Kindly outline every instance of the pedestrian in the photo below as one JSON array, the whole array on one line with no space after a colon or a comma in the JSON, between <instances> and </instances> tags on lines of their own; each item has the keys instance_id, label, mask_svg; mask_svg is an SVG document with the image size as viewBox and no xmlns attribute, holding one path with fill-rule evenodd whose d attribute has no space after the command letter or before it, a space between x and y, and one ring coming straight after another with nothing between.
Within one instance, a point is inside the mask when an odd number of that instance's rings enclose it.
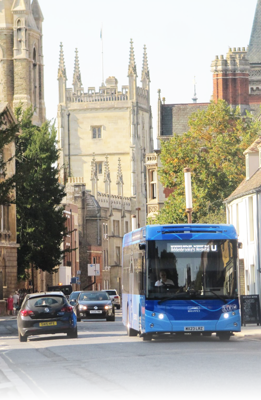
<instances>
[{"instance_id":1,"label":"pedestrian","mask_svg":"<svg viewBox=\"0 0 261 400\"><path fill-rule=\"evenodd\" d=\"M11 294L7 300L7 313L8 315L12 315L13 309L13 298Z\"/></svg>"},{"instance_id":2,"label":"pedestrian","mask_svg":"<svg viewBox=\"0 0 261 400\"><path fill-rule=\"evenodd\" d=\"M19 295L17 291L16 291L13 296L13 301L14 307L19 305Z\"/></svg>"}]
</instances>

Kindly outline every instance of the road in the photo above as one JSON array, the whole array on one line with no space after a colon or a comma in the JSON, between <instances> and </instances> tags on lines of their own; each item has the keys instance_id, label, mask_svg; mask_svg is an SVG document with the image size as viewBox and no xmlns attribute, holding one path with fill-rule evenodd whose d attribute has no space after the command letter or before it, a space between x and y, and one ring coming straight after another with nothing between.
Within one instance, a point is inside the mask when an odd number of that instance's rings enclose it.
<instances>
[{"instance_id":1,"label":"road","mask_svg":"<svg viewBox=\"0 0 261 400\"><path fill-rule=\"evenodd\" d=\"M28 400L49 399L74 399L78 397L98 399L173 399L177 397L187 399L233 398L242 399L260 396L259 388L261 360L261 337L245 337L233 336L229 342L221 342L215 335L211 337L159 338L145 343L138 337L127 337L121 322L121 311L117 311L116 322L96 321L83 321L78 324L79 335L78 339L69 339L65 336L32 337L25 343L20 343L17 338L16 319L0 320L0 399L24 399Z\"/></svg>"}]
</instances>

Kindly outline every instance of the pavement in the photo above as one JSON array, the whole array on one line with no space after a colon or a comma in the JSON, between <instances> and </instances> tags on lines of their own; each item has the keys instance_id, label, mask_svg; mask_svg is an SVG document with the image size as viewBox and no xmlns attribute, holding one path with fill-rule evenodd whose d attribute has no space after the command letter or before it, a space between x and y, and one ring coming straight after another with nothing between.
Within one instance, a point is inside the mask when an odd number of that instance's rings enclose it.
<instances>
[{"instance_id":1,"label":"pavement","mask_svg":"<svg viewBox=\"0 0 261 400\"><path fill-rule=\"evenodd\" d=\"M253 337L256 339L257 339L261 340L261 328L260 324L259 326L255 324L249 324L245 326L242 326L241 328L241 332L235 333L234 334L235 336L242 337Z\"/></svg>"},{"instance_id":2,"label":"pavement","mask_svg":"<svg viewBox=\"0 0 261 400\"><path fill-rule=\"evenodd\" d=\"M7 335L17 334L16 316L0 316L0 337L2 335L6 336ZM261 326L259 326L255 324L249 324L241 327L241 332L236 332L235 331L234 336L241 337L252 337L255 339L261 340ZM8 321L10 321L10 324L8 324ZM3 325L1 322L4 322Z\"/></svg>"}]
</instances>

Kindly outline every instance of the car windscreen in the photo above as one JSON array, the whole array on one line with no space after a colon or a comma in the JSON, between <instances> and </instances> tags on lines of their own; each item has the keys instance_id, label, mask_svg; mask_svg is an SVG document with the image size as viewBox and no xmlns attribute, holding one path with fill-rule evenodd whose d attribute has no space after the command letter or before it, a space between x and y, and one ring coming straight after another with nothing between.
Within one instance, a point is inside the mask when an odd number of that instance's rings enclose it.
<instances>
[{"instance_id":1,"label":"car windscreen","mask_svg":"<svg viewBox=\"0 0 261 400\"><path fill-rule=\"evenodd\" d=\"M75 299L79 296L79 292L72 292L69 298L70 300L74 300Z\"/></svg>"},{"instance_id":2,"label":"car windscreen","mask_svg":"<svg viewBox=\"0 0 261 400\"><path fill-rule=\"evenodd\" d=\"M107 290L106 292L110 295L116 295L116 291L113 290L109 291Z\"/></svg>"},{"instance_id":3,"label":"car windscreen","mask_svg":"<svg viewBox=\"0 0 261 400\"><path fill-rule=\"evenodd\" d=\"M148 298L160 299L166 297L166 291L168 296L179 299L191 297L191 296L202 299L207 298L233 298L237 297L237 244L236 240L202 240L196 241L148 241L148 250L146 293Z\"/></svg>"},{"instance_id":4,"label":"car windscreen","mask_svg":"<svg viewBox=\"0 0 261 400\"><path fill-rule=\"evenodd\" d=\"M31 298L28 300L28 304L29 308L47 307L51 307L54 308L59 307L66 303L66 299L64 297L60 296L46 296L42 297L35 297Z\"/></svg>"},{"instance_id":5,"label":"car windscreen","mask_svg":"<svg viewBox=\"0 0 261 400\"><path fill-rule=\"evenodd\" d=\"M110 300L110 298L107 293L108 292L103 292L95 293L89 292L87 293L81 293L79 297L79 301L99 301Z\"/></svg>"}]
</instances>

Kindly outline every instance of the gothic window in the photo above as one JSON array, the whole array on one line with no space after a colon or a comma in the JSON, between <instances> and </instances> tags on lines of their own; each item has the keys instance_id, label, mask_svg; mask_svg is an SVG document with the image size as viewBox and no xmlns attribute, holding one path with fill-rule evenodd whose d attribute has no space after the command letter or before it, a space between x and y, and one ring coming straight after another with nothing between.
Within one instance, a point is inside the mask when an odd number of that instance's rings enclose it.
<instances>
[{"instance_id":1,"label":"gothic window","mask_svg":"<svg viewBox=\"0 0 261 400\"><path fill-rule=\"evenodd\" d=\"M103 171L103 162L96 162L95 166L96 170L96 174L101 175L102 175Z\"/></svg>"},{"instance_id":2,"label":"gothic window","mask_svg":"<svg viewBox=\"0 0 261 400\"><path fill-rule=\"evenodd\" d=\"M149 196L150 194L150 199L156 199L157 197L157 177L156 170L152 170L150 171L149 172L149 179L150 191Z\"/></svg>"},{"instance_id":3,"label":"gothic window","mask_svg":"<svg viewBox=\"0 0 261 400\"><path fill-rule=\"evenodd\" d=\"M5 204L6 205L0 205L0 231L8 231L10 230L9 223L9 205Z\"/></svg>"},{"instance_id":4,"label":"gothic window","mask_svg":"<svg viewBox=\"0 0 261 400\"><path fill-rule=\"evenodd\" d=\"M107 223L103 223L103 233L104 239L107 239L108 237L108 224Z\"/></svg>"},{"instance_id":5,"label":"gothic window","mask_svg":"<svg viewBox=\"0 0 261 400\"><path fill-rule=\"evenodd\" d=\"M92 127L92 138L94 139L98 139L102 137L102 127L100 126L96 126L98 127Z\"/></svg>"},{"instance_id":6,"label":"gothic window","mask_svg":"<svg viewBox=\"0 0 261 400\"><path fill-rule=\"evenodd\" d=\"M36 110L37 106L37 63L36 54L36 50L34 47L33 52L33 101L34 107Z\"/></svg>"},{"instance_id":7,"label":"gothic window","mask_svg":"<svg viewBox=\"0 0 261 400\"><path fill-rule=\"evenodd\" d=\"M116 251L116 264L119 265L120 265L120 252L121 248L118 246L117 245L115 249Z\"/></svg>"},{"instance_id":8,"label":"gothic window","mask_svg":"<svg viewBox=\"0 0 261 400\"><path fill-rule=\"evenodd\" d=\"M113 220L113 232L115 236L119 236L120 235L119 228L119 221L117 220Z\"/></svg>"}]
</instances>

